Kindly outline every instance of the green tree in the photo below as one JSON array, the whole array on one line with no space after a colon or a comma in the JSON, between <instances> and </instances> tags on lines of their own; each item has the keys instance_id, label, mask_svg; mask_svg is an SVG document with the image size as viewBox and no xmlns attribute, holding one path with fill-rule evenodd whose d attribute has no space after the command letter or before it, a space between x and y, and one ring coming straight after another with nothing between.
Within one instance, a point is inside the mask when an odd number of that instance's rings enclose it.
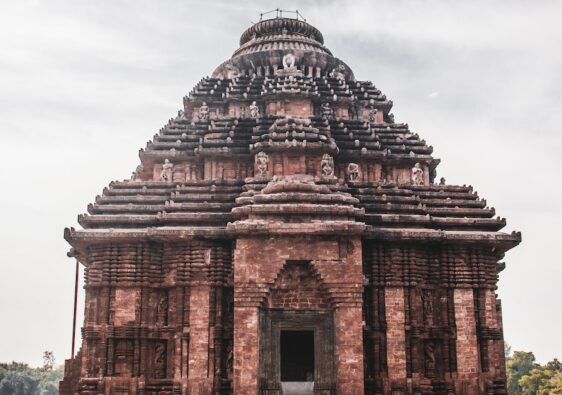
<instances>
[{"instance_id":1,"label":"green tree","mask_svg":"<svg viewBox=\"0 0 562 395\"><path fill-rule=\"evenodd\" d=\"M33 377L28 372L8 370L0 383L0 395L32 395L36 393L39 380Z\"/></svg>"},{"instance_id":2,"label":"green tree","mask_svg":"<svg viewBox=\"0 0 562 395\"><path fill-rule=\"evenodd\" d=\"M43 353L44 363L42 367L38 368L30 368L27 364L14 362L9 364L5 363L0 363L0 395L57 395L59 382L63 377L64 374L62 366L55 367L55 360L52 352L47 351Z\"/></svg>"},{"instance_id":3,"label":"green tree","mask_svg":"<svg viewBox=\"0 0 562 395\"><path fill-rule=\"evenodd\" d=\"M522 377L532 372L530 371L540 366L535 361L535 355L531 352L515 351L512 357L509 358L507 362L507 377L508 391L510 395L521 395L525 394L520 386L519 382Z\"/></svg>"},{"instance_id":4,"label":"green tree","mask_svg":"<svg viewBox=\"0 0 562 395\"><path fill-rule=\"evenodd\" d=\"M529 395L539 395L544 387L544 384L548 382L551 377L549 376L549 372L541 366L533 369L527 374L521 377L518 383L522 394Z\"/></svg>"},{"instance_id":5,"label":"green tree","mask_svg":"<svg viewBox=\"0 0 562 395\"><path fill-rule=\"evenodd\" d=\"M562 372L558 372L552 377L551 377L547 384L546 384L544 389L551 391L549 392L545 392L545 394L558 395L562 395Z\"/></svg>"},{"instance_id":6,"label":"green tree","mask_svg":"<svg viewBox=\"0 0 562 395\"><path fill-rule=\"evenodd\" d=\"M53 370L55 364L55 360L54 353L51 351L44 351L43 356L43 368L46 372L47 371Z\"/></svg>"}]
</instances>

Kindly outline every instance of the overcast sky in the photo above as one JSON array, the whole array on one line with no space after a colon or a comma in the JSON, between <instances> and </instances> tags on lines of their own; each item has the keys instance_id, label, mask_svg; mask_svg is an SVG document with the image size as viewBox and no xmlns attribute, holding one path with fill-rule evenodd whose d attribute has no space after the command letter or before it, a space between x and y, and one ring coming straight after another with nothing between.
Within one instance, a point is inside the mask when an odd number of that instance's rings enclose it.
<instances>
[{"instance_id":1,"label":"overcast sky","mask_svg":"<svg viewBox=\"0 0 562 395\"><path fill-rule=\"evenodd\" d=\"M507 231L522 230L524 242L506 256L507 268L500 276L498 293L503 302L505 337L515 350L532 350L541 362L562 356L561 328L562 162L561 112L562 104L562 1L504 1L500 0L428 1L367 0L363 1L168 1L4 0L0 4L0 162L0 361L16 360L40 365L42 350L53 350L59 363L70 354L74 262L65 256L69 246L63 239L64 226L77 226L76 219L111 180L128 178L139 162L138 151L180 108L184 94L236 50L240 34L265 11L275 8L299 9L310 22L322 31L327 46L353 69L357 78L372 81L395 102L396 121L406 122L435 148L435 155L443 160L437 172L450 183L471 184L508 222Z\"/></svg>"}]
</instances>

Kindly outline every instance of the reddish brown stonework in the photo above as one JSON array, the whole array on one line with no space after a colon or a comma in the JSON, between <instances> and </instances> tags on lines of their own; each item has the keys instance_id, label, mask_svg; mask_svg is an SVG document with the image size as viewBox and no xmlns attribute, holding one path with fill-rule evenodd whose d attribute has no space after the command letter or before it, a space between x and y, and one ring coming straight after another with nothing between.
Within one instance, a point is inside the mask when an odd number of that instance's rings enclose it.
<instances>
[{"instance_id":1,"label":"reddish brown stonework","mask_svg":"<svg viewBox=\"0 0 562 395\"><path fill-rule=\"evenodd\" d=\"M65 237L72 246L71 254L85 267L85 313L80 351L66 363L60 394L227 395L281 395L295 384L315 395L408 394L506 394L500 302L494 292L504 253L520 242L520 234L500 232L506 223L470 187L435 183L438 160L432 156L432 148L391 115L392 102L370 82L356 80L351 69L324 46L321 32L301 20L277 18L258 22L242 34L239 49L184 98L183 107L140 152L141 163L129 181L113 181L78 220L84 229L65 229Z\"/></svg>"}]
</instances>

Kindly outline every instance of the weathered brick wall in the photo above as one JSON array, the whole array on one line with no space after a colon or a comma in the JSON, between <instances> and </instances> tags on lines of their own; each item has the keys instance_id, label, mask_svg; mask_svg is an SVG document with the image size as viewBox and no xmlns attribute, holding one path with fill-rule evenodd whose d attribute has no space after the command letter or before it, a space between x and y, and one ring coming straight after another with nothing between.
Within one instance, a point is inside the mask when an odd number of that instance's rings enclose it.
<instances>
[{"instance_id":1,"label":"weathered brick wall","mask_svg":"<svg viewBox=\"0 0 562 395\"><path fill-rule=\"evenodd\" d=\"M271 290L267 305L271 308L300 309L326 309L330 307L328 297L320 282L314 276L307 263L289 264L283 268Z\"/></svg>"},{"instance_id":2,"label":"weathered brick wall","mask_svg":"<svg viewBox=\"0 0 562 395\"><path fill-rule=\"evenodd\" d=\"M430 393L455 390L459 393L478 393L485 390L500 394L505 394L505 374L501 325L501 312L494 293L498 257L491 249L470 247L463 248L440 245L407 245L366 242L364 246L364 273L368 281L365 297L366 336L371 340L365 351L369 374L366 381L366 388L372 393L394 390L407 393L419 391ZM384 355L387 366L379 362ZM385 320L381 322L380 315L385 315ZM385 308L380 308L382 299Z\"/></svg>"},{"instance_id":3,"label":"weathered brick wall","mask_svg":"<svg viewBox=\"0 0 562 395\"><path fill-rule=\"evenodd\" d=\"M316 278L321 279L321 285L335 310L334 323L336 330L335 340L337 373L334 380L340 393L363 393L362 311L362 263L360 241L333 237L320 238L286 237L259 238L238 238L234 258L235 302L235 355L235 392L251 395L257 393L258 365L254 359L259 337L259 328L257 324L259 309L267 306L267 299L270 294L275 297L271 303L280 303L278 297L298 307L304 307L306 297L291 299L287 294L283 295L283 288L291 287L290 275L282 272L284 266L291 261L307 261ZM305 280L305 284L296 289L305 289L309 280Z\"/></svg>"},{"instance_id":4,"label":"weathered brick wall","mask_svg":"<svg viewBox=\"0 0 562 395\"><path fill-rule=\"evenodd\" d=\"M231 251L229 242L192 242L175 245L153 244L118 244L92 247L87 255L85 317L81 350L77 357L81 359L81 364L69 363L68 379L62 382L61 393L75 393L77 384L84 391L115 393L122 391L133 394L150 387L163 391L172 389L206 393L215 390L225 391L231 389L232 363L227 363L232 345L233 320ZM77 368L81 369L79 383L71 384Z\"/></svg>"},{"instance_id":5,"label":"weathered brick wall","mask_svg":"<svg viewBox=\"0 0 562 395\"><path fill-rule=\"evenodd\" d=\"M405 317L404 294L403 288L399 287L385 287L386 319L387 328L386 332L388 377L392 388L399 390L405 388L406 368Z\"/></svg>"}]
</instances>

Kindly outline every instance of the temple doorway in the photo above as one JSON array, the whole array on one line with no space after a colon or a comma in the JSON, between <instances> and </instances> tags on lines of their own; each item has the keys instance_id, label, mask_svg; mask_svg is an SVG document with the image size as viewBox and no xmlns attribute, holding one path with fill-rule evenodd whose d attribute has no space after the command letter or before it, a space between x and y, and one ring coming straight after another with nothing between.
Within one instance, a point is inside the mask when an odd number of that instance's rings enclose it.
<instances>
[{"instance_id":1,"label":"temple doorway","mask_svg":"<svg viewBox=\"0 0 562 395\"><path fill-rule=\"evenodd\" d=\"M310 382L314 381L315 362L314 359L314 333L311 329L307 331L281 330L280 338L281 382Z\"/></svg>"},{"instance_id":2,"label":"temple doorway","mask_svg":"<svg viewBox=\"0 0 562 395\"><path fill-rule=\"evenodd\" d=\"M335 360L333 315L331 311L292 310L264 309L261 313L260 352L260 390L262 395L306 395L319 394L324 395L333 394L335 389Z\"/></svg>"}]
</instances>

